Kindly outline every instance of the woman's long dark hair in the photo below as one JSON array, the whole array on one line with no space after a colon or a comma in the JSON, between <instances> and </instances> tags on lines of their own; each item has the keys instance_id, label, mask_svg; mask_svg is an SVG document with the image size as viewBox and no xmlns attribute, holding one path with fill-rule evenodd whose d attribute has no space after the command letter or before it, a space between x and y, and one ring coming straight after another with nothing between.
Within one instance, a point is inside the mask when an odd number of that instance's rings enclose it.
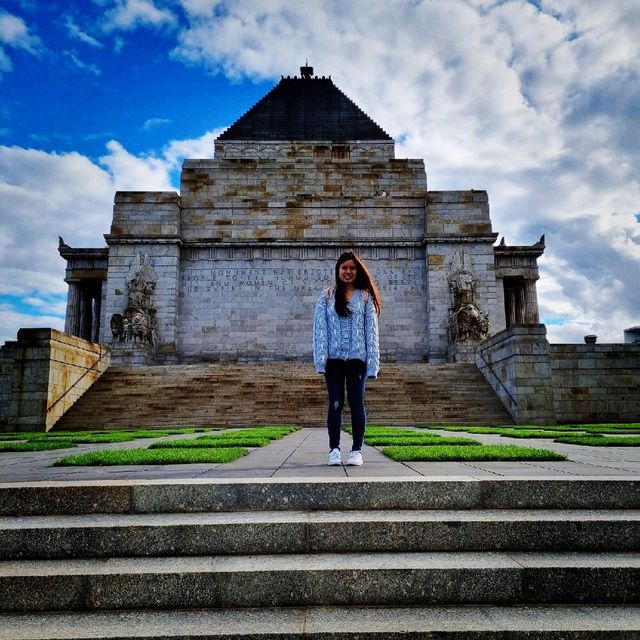
<instances>
[{"instance_id":1,"label":"woman's long dark hair","mask_svg":"<svg viewBox=\"0 0 640 640\"><path fill-rule=\"evenodd\" d=\"M335 309L339 316L348 317L351 313L348 308L345 292L345 286L339 277L340 266L345 262L352 259L356 265L356 277L354 283L355 288L368 291L373 301L377 314L380 315L381 309L380 294L377 286L364 263L361 259L352 252L344 252L338 259L335 268L335 279L336 283L335 296Z\"/></svg>"}]
</instances>

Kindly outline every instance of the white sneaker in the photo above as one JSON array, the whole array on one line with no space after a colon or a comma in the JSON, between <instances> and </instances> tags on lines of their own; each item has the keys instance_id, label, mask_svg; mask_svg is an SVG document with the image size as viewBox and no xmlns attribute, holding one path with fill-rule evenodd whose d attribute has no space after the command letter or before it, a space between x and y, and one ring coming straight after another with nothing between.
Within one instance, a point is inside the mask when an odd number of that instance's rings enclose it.
<instances>
[{"instance_id":1,"label":"white sneaker","mask_svg":"<svg viewBox=\"0 0 640 640\"><path fill-rule=\"evenodd\" d=\"M363 459L362 455L360 451L351 451L346 464L353 466L359 466L363 464Z\"/></svg>"},{"instance_id":2,"label":"white sneaker","mask_svg":"<svg viewBox=\"0 0 640 640\"><path fill-rule=\"evenodd\" d=\"M342 464L341 459L341 453L339 449L335 448L330 451L328 462L328 466L338 466Z\"/></svg>"}]
</instances>

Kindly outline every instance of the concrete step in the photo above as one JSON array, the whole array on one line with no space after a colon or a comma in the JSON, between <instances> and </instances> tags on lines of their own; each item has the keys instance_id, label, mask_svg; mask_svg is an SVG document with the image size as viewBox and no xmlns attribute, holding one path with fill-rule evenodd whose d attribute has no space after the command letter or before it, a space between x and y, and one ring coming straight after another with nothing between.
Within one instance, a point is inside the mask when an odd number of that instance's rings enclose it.
<instances>
[{"instance_id":1,"label":"concrete step","mask_svg":"<svg viewBox=\"0 0 640 640\"><path fill-rule=\"evenodd\" d=\"M295 553L417 551L496 551L500 550L559 551L634 551L640 548L640 511L614 511L510 510L419 511L379 511L324 512L260 512L63 516L0 518L0 559L46 559L67 558Z\"/></svg>"},{"instance_id":2,"label":"concrete step","mask_svg":"<svg viewBox=\"0 0 640 640\"><path fill-rule=\"evenodd\" d=\"M451 552L401 553L382 553L245 555L19 561L0 561L0 610L39 611L183 608L326 606L356 605L361 606L447 604L624 604L637 602L640 595L640 553L512 552Z\"/></svg>"},{"instance_id":3,"label":"concrete step","mask_svg":"<svg viewBox=\"0 0 640 640\"><path fill-rule=\"evenodd\" d=\"M229 479L62 482L32 482L0 485L0 515L9 516L94 514L105 513L164 513L262 511L333 511L388 510L536 509L611 510L640 508L640 480L633 479L529 478L497 478L493 479L416 477L397 479L373 478L297 479Z\"/></svg>"},{"instance_id":4,"label":"concrete step","mask_svg":"<svg viewBox=\"0 0 640 640\"><path fill-rule=\"evenodd\" d=\"M49 613L22 615L0 615L0 637L7 639L36 640L138 640L237 639L252 640L348 640L357 638L371 640L425 640L429 638L444 640L585 640L637 640L640 635L640 608L632 606L578 606L568 607L546 606L469 606L394 607L332 607L226 610L186 610Z\"/></svg>"}]
</instances>

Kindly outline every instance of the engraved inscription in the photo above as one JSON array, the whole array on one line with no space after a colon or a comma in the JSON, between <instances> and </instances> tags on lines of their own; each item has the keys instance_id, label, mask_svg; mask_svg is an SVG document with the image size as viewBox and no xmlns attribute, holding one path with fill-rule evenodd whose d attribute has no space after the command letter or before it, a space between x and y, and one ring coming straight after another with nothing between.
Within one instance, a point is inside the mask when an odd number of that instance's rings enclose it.
<instances>
[{"instance_id":1,"label":"engraved inscription","mask_svg":"<svg viewBox=\"0 0 640 640\"><path fill-rule=\"evenodd\" d=\"M236 268L223 266L208 268L184 268L181 277L181 290L186 293L199 294L239 294L244 293L256 295L291 294L306 294L318 292L323 288L333 283L333 269L308 267L288 268L261 267L257 268ZM409 289L416 292L425 292L425 270L418 267L378 268L372 272L382 293Z\"/></svg>"}]
</instances>

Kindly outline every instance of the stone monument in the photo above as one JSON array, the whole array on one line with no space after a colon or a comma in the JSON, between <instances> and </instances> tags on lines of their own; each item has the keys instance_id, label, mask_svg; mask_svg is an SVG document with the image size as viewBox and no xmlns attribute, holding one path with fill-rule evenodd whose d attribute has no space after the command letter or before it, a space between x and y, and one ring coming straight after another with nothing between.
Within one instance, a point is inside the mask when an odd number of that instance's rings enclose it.
<instances>
[{"instance_id":1,"label":"stone monument","mask_svg":"<svg viewBox=\"0 0 640 640\"><path fill-rule=\"evenodd\" d=\"M539 323L535 287L538 276L537 259L544 250L544 239L531 246L509 247L493 232L486 191L429 191L423 160L395 158L394 140L337 88L329 77L314 77L312 67L304 66L299 77L285 77L216 140L213 158L184 160L179 192L117 192L106 249L74 249L61 242L60 253L67 261L67 333L110 344L113 363L146 364L240 361L310 361L311 318L319 290L332 283L335 260L342 251L353 250L364 258L381 288L383 308L380 325L382 360L406 362L473 362L476 344L509 326Z\"/></svg>"}]
</instances>

